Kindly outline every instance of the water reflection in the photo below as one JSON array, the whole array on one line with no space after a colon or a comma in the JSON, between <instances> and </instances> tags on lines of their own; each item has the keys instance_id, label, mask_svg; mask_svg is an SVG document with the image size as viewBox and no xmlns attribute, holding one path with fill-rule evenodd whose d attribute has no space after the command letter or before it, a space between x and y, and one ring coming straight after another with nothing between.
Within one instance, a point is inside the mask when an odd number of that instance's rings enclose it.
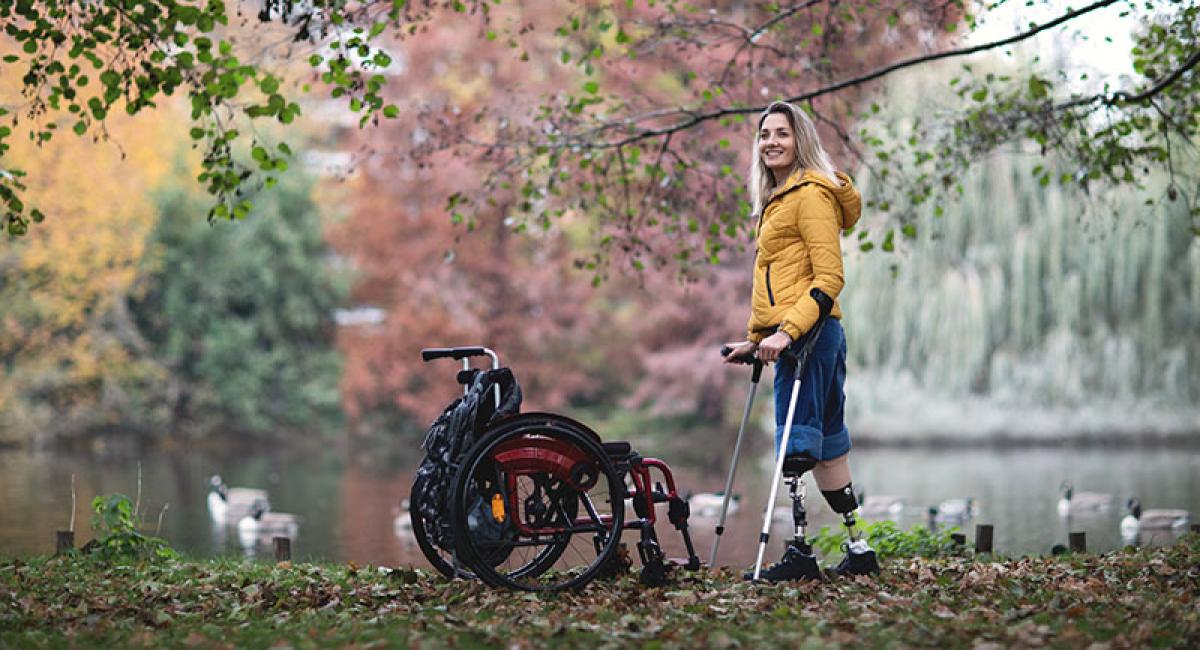
<instances>
[{"instance_id":1,"label":"water reflection","mask_svg":"<svg viewBox=\"0 0 1200 650\"><path fill-rule=\"evenodd\" d=\"M1107 550L1122 546L1123 503L1136 496L1146 509L1177 508L1200 514L1200 450L1090 449L955 450L877 449L859 448L852 459L856 487L865 490L866 519L893 518L903 527L928 524L930 507L947 519L956 500L973 499L967 516L955 520L971 540L976 523L994 524L995 549L1004 554L1047 553L1056 544L1066 544L1068 532L1086 531L1090 550ZM341 453L316 454L282 450L269 453L154 453L142 457L141 512L153 532L159 511L169 505L160 532L174 547L194 556L243 555L236 525L216 524L209 509L210 478L217 473L229 484L266 490L274 511L297 514L300 529L292 541L292 557L363 564L428 566L412 538L405 503L416 463L390 468L349 461ZM90 538L90 501L94 496L116 492L136 495L138 458L114 458L0 451L0 493L6 497L0 513L0 553L12 555L52 552L55 530L66 528L71 516L71 474L77 475L76 541L81 545ZM770 469L769 460L744 458L734 490L739 507L730 509L717 563L748 566L755 554ZM703 506L722 489L726 470L672 464L680 489L690 490L696 500L690 527L698 554L706 560L713 541L719 508ZM1058 515L1062 481L1070 481L1078 491L1114 495L1113 508ZM815 489L808 490L811 530L840 524ZM1170 543L1187 528L1152 529L1144 525L1126 538L1141 544ZM782 493L769 555L778 555L790 530L790 509ZM683 545L662 510L658 532L669 555L683 557ZM270 537L257 535L248 549L256 556L271 557ZM656 454L652 446L642 446L645 454ZM637 533L624 540L633 548Z\"/></svg>"}]
</instances>

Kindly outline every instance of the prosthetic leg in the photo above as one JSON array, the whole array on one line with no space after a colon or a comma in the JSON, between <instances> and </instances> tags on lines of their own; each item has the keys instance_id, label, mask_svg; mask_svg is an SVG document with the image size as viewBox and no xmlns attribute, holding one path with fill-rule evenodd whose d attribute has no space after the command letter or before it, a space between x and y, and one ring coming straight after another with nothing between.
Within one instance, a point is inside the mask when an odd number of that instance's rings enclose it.
<instances>
[{"instance_id":1,"label":"prosthetic leg","mask_svg":"<svg viewBox=\"0 0 1200 650\"><path fill-rule=\"evenodd\" d=\"M848 541L842 544L846 555L838 565L830 568L831 572L838 575L864 575L878 573L880 569L876 555L866 542L860 538L856 525L855 512L859 506L850 483L842 488L822 492L827 502L834 511L842 516L843 523L848 535Z\"/></svg>"},{"instance_id":2,"label":"prosthetic leg","mask_svg":"<svg viewBox=\"0 0 1200 650\"><path fill-rule=\"evenodd\" d=\"M795 375L780 442L776 451L776 462L759 539L759 545L753 571L744 574L745 579L758 580L764 573L761 567L764 553L769 540L769 533L780 476L791 475L798 482L803 474L816 466L816 459L807 454L786 455L803 376L820 333L833 305L832 299L818 289L813 287L810 294L819 307L819 316L810 331L804 335L798 353L786 348L783 354L794 358L796 363ZM768 580L775 581L799 577L791 574L803 571L808 562L805 556L812 557L811 550L803 538L802 520L807 525L803 504L803 482L791 483L794 515L799 514L800 518L794 516L800 544L789 543L782 560L765 572ZM816 567L814 557L811 566Z\"/></svg>"},{"instance_id":3,"label":"prosthetic leg","mask_svg":"<svg viewBox=\"0 0 1200 650\"><path fill-rule=\"evenodd\" d=\"M816 465L815 459L807 455L794 455L786 458L783 464L782 475L789 488L789 495L792 501L792 511L794 527L794 537L788 544L783 557L779 562L761 571L760 578L772 582L801 579L819 579L822 574L811 545L806 540L808 522L805 505L806 485L803 474ZM753 573L747 572L745 577L753 580Z\"/></svg>"}]
</instances>

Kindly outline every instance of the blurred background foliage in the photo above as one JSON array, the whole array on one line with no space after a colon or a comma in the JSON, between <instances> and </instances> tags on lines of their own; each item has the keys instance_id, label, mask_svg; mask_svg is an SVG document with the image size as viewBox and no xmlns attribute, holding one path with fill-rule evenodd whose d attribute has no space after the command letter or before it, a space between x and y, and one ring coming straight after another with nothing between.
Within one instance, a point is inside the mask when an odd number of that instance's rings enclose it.
<instances>
[{"instance_id":1,"label":"blurred background foliage","mask_svg":"<svg viewBox=\"0 0 1200 650\"><path fill-rule=\"evenodd\" d=\"M17 149L16 158L38 173L29 191L56 211L47 226L6 244L0 288L4 372L0 379L0 420L5 441L44 445L108 435L156 440L196 440L217 432L226 437L268 439L301 432L333 435L341 421L339 382L343 364L336 346L334 312L347 295L348 281L323 237L323 219L314 198L314 177L301 173L289 175L275 191L257 198L264 211L246 222L205 222L206 204L191 182L195 160L171 126L183 118L178 111L165 110L110 125L115 145L73 139L52 150Z\"/></svg>"},{"instance_id":2,"label":"blurred background foliage","mask_svg":"<svg viewBox=\"0 0 1200 650\"><path fill-rule=\"evenodd\" d=\"M715 350L743 334L749 291L750 238L737 176L748 164L749 127L743 118L707 122L674 140L680 148L656 161L651 147L588 158L582 151L491 174L511 161L504 146L486 147L514 129L547 128L563 115L534 120L531 103L570 99L587 117L592 96L634 111L698 101L740 56L736 38L713 49L673 47L640 6L615 30L610 7L557 4L534 16L504 5L490 15L506 38L466 33L460 21L430 21L402 39L375 41L389 60L381 97L418 108L360 128L362 116L318 92L306 97L288 136L294 169L247 195L256 211L237 222L205 220L212 198L194 187L206 161L187 129L189 102L160 97L160 107L131 117L114 113L80 137L55 138L52 148L12 140L2 166L28 171L26 198L49 216L0 251L0 442L35 446L132 435L144 441L417 440L424 427L457 392L453 364L422 365L417 352L427 346L485 344L497 350L523 381L527 409L563 409L595 425L607 437L648 438L715 464L736 428L746 376L721 365ZM845 238L848 281L844 301L852 364L849 407L856 439L1191 437L1200 432L1200 336L1200 252L1193 215L1167 191L1191 191L1197 168L1192 141L1173 157L1171 170L1145 169L1142 191L1044 181L1074 173L1073 162L1028 140L974 153L973 170L954 177L935 203L915 202L902 219L880 207L911 179L923 188L936 161L909 155L934 138L920 127L980 103L972 95L944 91L958 64L907 71L881 87L821 98L810 104L835 158L852 170L872 204L862 228ZM721 92L745 105L782 95L802 77L831 81L953 40L930 4L906 12L896 3L854 30L811 31L800 48L819 48L828 58L803 59L767 52L758 69L738 72ZM971 78L1021 77L1037 65L996 55L976 61ZM281 131L259 128L236 155L257 159L259 145L276 153ZM236 21L213 29L232 43L252 40L257 23ZM294 82L326 89L340 86L285 58L300 69ZM633 38L640 50L604 64L590 53L616 50ZM18 78L2 76L4 103L20 95ZM705 26L702 17L673 14L675 28ZM812 24L831 24L836 9L822 9Z\"/></svg>"}]
</instances>

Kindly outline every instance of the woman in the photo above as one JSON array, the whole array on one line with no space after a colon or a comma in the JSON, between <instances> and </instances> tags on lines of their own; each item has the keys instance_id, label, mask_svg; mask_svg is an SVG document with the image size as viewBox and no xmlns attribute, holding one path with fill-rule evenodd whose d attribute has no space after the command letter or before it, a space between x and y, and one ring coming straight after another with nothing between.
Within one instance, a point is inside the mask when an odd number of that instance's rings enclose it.
<instances>
[{"instance_id":1,"label":"woman","mask_svg":"<svg viewBox=\"0 0 1200 650\"><path fill-rule=\"evenodd\" d=\"M762 362L776 362L774 389L776 420L776 449L788 456L808 456L817 461L813 471L817 484L832 509L842 515L851 537L850 553L835 570L852 571L875 564L873 554L855 535L853 513L857 507L847 460L851 442L843 420L846 345L837 298L844 284L840 232L856 224L861 214L860 196L848 176L835 170L820 141L812 121L800 108L785 102L774 102L761 115L752 153L749 188L755 212L759 216L751 311L746 341L734 344L725 361L756 353ZM779 450L797 367L792 357L780 357L785 348L796 344L813 327L821 310L810 292L817 288L833 301L833 307L819 335L802 378L788 449ZM790 544L783 560L762 573L771 581L797 577L791 567L802 550ZM871 552L869 563L853 555Z\"/></svg>"}]
</instances>

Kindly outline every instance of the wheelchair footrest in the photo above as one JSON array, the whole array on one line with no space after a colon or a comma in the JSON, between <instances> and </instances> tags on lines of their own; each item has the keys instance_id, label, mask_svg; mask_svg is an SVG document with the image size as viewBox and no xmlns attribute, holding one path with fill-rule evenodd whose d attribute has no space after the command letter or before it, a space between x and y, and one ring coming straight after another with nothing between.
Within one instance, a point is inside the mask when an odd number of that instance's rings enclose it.
<instances>
[{"instance_id":1,"label":"wheelchair footrest","mask_svg":"<svg viewBox=\"0 0 1200 650\"><path fill-rule=\"evenodd\" d=\"M697 570L705 566L705 563L695 558L691 559L687 558L669 558L665 560L669 565L677 566L691 570Z\"/></svg>"}]
</instances>

